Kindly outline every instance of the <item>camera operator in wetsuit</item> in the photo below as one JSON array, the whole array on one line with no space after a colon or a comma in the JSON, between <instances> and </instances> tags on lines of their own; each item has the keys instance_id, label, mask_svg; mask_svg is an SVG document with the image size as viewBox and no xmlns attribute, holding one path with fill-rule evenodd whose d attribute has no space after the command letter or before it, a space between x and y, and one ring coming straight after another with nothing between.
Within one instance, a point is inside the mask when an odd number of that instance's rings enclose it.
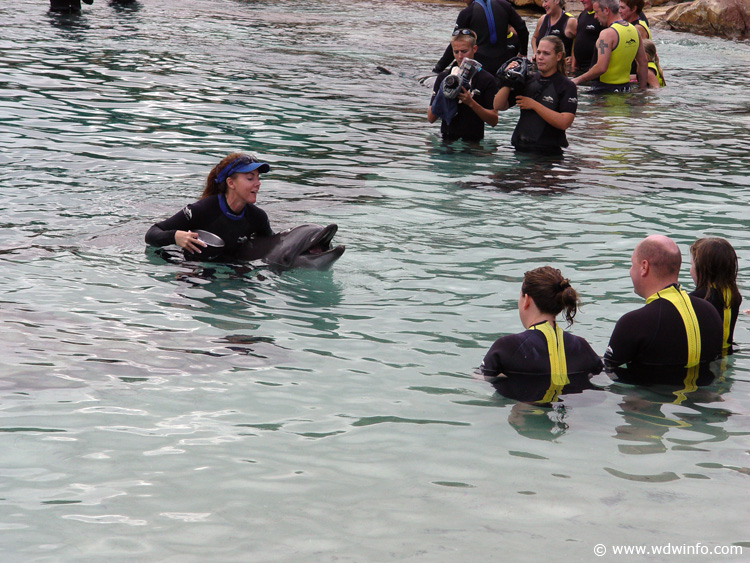
<instances>
[{"instance_id":1,"label":"camera operator in wetsuit","mask_svg":"<svg viewBox=\"0 0 750 563\"><path fill-rule=\"evenodd\" d=\"M445 142L460 139L471 142L483 140L485 122L494 128L498 121L497 111L493 107L493 100L498 89L495 77L483 69L473 58L477 51L476 36L471 29L458 29L453 32L451 43L457 65L455 69L456 73L444 71L437 76L427 114L428 122L433 123L438 119L442 119L441 133Z\"/></svg>"},{"instance_id":2,"label":"camera operator in wetsuit","mask_svg":"<svg viewBox=\"0 0 750 563\"><path fill-rule=\"evenodd\" d=\"M527 63L525 59L511 61L497 72L501 87L494 99L494 109L503 111L516 104L522 111L511 139L513 146L519 151L547 154L562 154L562 148L568 146L565 130L573 123L577 109L577 88L566 76L565 48L561 39L554 36L546 36L539 41L536 53L536 61L538 73L523 70Z\"/></svg>"}]
</instances>

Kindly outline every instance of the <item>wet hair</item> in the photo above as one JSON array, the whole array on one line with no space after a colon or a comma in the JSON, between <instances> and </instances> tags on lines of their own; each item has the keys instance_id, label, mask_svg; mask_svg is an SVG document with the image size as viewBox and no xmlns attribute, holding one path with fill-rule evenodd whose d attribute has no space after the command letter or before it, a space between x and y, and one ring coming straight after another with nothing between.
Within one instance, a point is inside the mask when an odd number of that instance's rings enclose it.
<instances>
[{"instance_id":1,"label":"wet hair","mask_svg":"<svg viewBox=\"0 0 750 563\"><path fill-rule=\"evenodd\" d=\"M638 261L645 260L649 262L649 266L659 278L674 277L679 275L682 260L680 251L676 244L671 248L664 244L655 240L647 238L643 240L637 245L635 256Z\"/></svg>"},{"instance_id":2,"label":"wet hair","mask_svg":"<svg viewBox=\"0 0 750 563\"><path fill-rule=\"evenodd\" d=\"M663 76L663 72L660 66L658 54L657 53L655 44L651 40L647 39L643 39L644 50L647 56L648 62L652 62L655 64L659 74L661 76L664 83L666 86L666 82Z\"/></svg>"},{"instance_id":3,"label":"wet hair","mask_svg":"<svg viewBox=\"0 0 750 563\"><path fill-rule=\"evenodd\" d=\"M455 42L459 41L463 41L469 43L473 48L477 43L477 37L476 32L470 29L466 28L456 28L453 33L450 40L451 46Z\"/></svg>"},{"instance_id":4,"label":"wet hair","mask_svg":"<svg viewBox=\"0 0 750 563\"><path fill-rule=\"evenodd\" d=\"M738 306L741 298L736 283L738 272L738 261L736 253L731 244L726 239L715 237L697 239L690 247L690 251L693 261L697 289L705 288L707 300L715 290L718 294L720 301L726 306ZM724 292L727 288L731 293L731 303L724 303Z\"/></svg>"},{"instance_id":5,"label":"wet hair","mask_svg":"<svg viewBox=\"0 0 750 563\"><path fill-rule=\"evenodd\" d=\"M562 58L557 61L557 71L565 77L567 72L566 63L566 54L565 47L563 42L558 36L548 35L539 40L539 44L543 41L547 41L553 44L554 50L555 55L562 53Z\"/></svg>"},{"instance_id":6,"label":"wet hair","mask_svg":"<svg viewBox=\"0 0 750 563\"><path fill-rule=\"evenodd\" d=\"M620 0L628 6L632 10L637 14L640 14L644 8L645 4L645 0Z\"/></svg>"},{"instance_id":7,"label":"wet hair","mask_svg":"<svg viewBox=\"0 0 750 563\"><path fill-rule=\"evenodd\" d=\"M231 153L222 159L210 172L207 177L205 187L201 199L218 194L226 194L228 187L225 179L217 184L216 178L221 171L236 160L245 157L249 159L256 160L252 155L247 155L243 153ZM233 174L228 177L232 177L235 175Z\"/></svg>"},{"instance_id":8,"label":"wet hair","mask_svg":"<svg viewBox=\"0 0 750 563\"><path fill-rule=\"evenodd\" d=\"M541 313L557 315L563 311L565 319L569 326L573 324L576 313L581 304L578 294L570 285L570 281L562 276L560 270L547 266L525 272L521 290L522 294L530 296Z\"/></svg>"},{"instance_id":9,"label":"wet hair","mask_svg":"<svg viewBox=\"0 0 750 563\"><path fill-rule=\"evenodd\" d=\"M594 0L594 3L599 4L600 8L606 8L610 10L614 14L619 14L619 0Z\"/></svg>"}]
</instances>

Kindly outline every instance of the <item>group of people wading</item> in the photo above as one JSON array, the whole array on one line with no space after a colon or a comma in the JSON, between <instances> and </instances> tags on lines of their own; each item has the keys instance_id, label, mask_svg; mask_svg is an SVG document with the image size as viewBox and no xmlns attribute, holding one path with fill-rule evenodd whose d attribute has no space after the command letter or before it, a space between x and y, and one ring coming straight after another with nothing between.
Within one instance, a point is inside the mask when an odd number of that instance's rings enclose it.
<instances>
[{"instance_id":1,"label":"group of people wading","mask_svg":"<svg viewBox=\"0 0 750 563\"><path fill-rule=\"evenodd\" d=\"M665 82L646 17L643 13L644 0L583 0L583 10L576 19L565 11L565 0L543 0L545 15L540 17L531 38L531 55L527 60L529 32L524 21L507 0L466 0L467 6L459 13L449 46L433 69L437 74L427 115L430 124L441 118L441 133L444 140L476 142L484 138L484 125L496 126L499 112L516 105L522 111L510 142L517 150L559 155L568 144L565 132L574 121L578 103L577 85L590 82L592 92L628 92L634 82L641 88L665 86ZM450 85L457 81L459 85L454 93ZM568 67L576 77L567 78ZM532 71L528 62L535 63L536 71Z\"/></svg>"}]
</instances>

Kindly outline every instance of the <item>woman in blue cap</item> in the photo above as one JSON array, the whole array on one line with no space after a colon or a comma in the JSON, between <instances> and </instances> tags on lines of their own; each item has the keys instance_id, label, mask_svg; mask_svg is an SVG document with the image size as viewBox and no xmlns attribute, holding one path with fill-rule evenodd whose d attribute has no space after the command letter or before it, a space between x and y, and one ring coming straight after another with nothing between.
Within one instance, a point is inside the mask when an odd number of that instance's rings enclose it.
<instances>
[{"instance_id":1,"label":"woman in blue cap","mask_svg":"<svg viewBox=\"0 0 750 563\"><path fill-rule=\"evenodd\" d=\"M273 232L266 213L255 205L260 185L260 174L270 171L270 166L251 155L232 152L211 170L206 181L206 185L200 200L187 206L170 218L155 224L145 233L146 244L159 247L175 244L183 249L186 258L200 260L232 257L240 247L252 237L273 236ZM203 230L215 234L225 242L223 247L210 247L200 239L196 230Z\"/></svg>"}]
</instances>

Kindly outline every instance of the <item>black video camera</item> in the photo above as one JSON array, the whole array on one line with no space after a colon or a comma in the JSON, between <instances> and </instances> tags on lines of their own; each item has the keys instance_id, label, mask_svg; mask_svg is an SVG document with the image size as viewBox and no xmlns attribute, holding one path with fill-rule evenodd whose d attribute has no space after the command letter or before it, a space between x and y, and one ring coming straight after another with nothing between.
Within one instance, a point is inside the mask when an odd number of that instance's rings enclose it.
<instances>
[{"instance_id":1,"label":"black video camera","mask_svg":"<svg viewBox=\"0 0 750 563\"><path fill-rule=\"evenodd\" d=\"M524 57L513 57L503 64L497 72L496 77L500 86L507 86L513 89L520 89L528 82L531 71L531 65L528 59Z\"/></svg>"}]
</instances>

